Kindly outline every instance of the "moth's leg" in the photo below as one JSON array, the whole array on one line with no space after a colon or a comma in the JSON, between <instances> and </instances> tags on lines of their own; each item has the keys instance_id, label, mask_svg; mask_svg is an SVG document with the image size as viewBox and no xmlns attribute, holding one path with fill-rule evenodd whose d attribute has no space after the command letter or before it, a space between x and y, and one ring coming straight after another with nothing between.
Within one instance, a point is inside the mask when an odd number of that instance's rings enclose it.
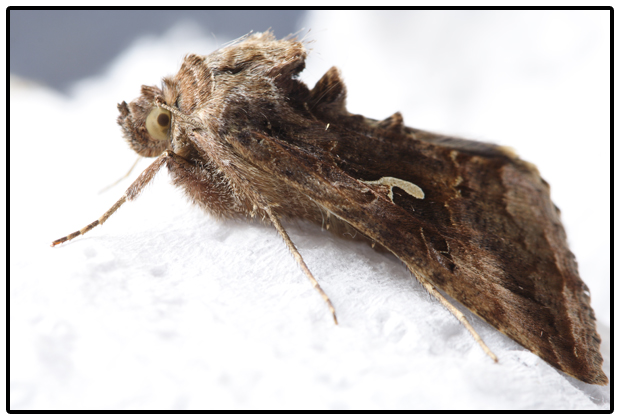
<instances>
[{"instance_id":1,"label":"moth's leg","mask_svg":"<svg viewBox=\"0 0 620 420\"><path fill-rule=\"evenodd\" d=\"M72 239L80 235L83 235L95 227L104 223L112 214L116 212L125 201L135 199L149 182L151 181L165 163L174 153L170 151L165 151L148 167L140 175L131 185L120 199L106 212L98 219L81 229L55 241L51 245L52 247Z\"/></svg>"},{"instance_id":2,"label":"moth's leg","mask_svg":"<svg viewBox=\"0 0 620 420\"><path fill-rule=\"evenodd\" d=\"M470 324L464 314L451 304L432 284L421 275L414 272L416 276L429 293L433 296L453 314L457 319L472 335L474 339L487 355L496 362L498 362L498 358L488 347Z\"/></svg>"},{"instance_id":3,"label":"moth's leg","mask_svg":"<svg viewBox=\"0 0 620 420\"><path fill-rule=\"evenodd\" d=\"M319 293L327 304L334 320L335 324L338 324L334 308L328 296L322 289L319 284L310 271L304 261L301 255L298 251L281 224L278 218L274 215L269 207L265 206L264 210L269 216L271 221L278 232L281 235L292 254L304 273L309 279L314 287Z\"/></svg>"}]
</instances>

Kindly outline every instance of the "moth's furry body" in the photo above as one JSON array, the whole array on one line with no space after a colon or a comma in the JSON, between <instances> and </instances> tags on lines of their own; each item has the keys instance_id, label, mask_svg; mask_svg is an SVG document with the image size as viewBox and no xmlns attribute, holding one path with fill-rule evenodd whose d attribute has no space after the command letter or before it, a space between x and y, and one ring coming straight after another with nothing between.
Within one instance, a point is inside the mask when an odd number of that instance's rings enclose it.
<instances>
[{"instance_id":1,"label":"moth's furry body","mask_svg":"<svg viewBox=\"0 0 620 420\"><path fill-rule=\"evenodd\" d=\"M311 91L295 77L304 67L306 52L302 43L294 40L275 40L270 33L251 35L241 42L205 56L187 55L177 76L164 78L162 88L142 86L142 95L133 102L119 104L119 122L131 147L142 156L160 157L133 185L122 200L135 198L162 165L166 163L174 184L184 189L191 200L216 217L257 217L271 221L285 238L278 218L304 218L339 231L357 232L398 256L433 295L450 308L450 304L434 289L439 288L498 329L561 370L588 383L606 384L592 309L585 284L581 280L556 208L549 199L549 188L534 167L503 147L448 137L405 127L399 112L380 122L347 113L345 105L346 90L337 70L332 67ZM148 115L158 106L171 112L170 134L158 140L144 127ZM375 182L385 177L417 187L409 191ZM467 321L455 308L450 309L467 326ZM286 243L300 260L290 241Z\"/></svg>"}]
</instances>

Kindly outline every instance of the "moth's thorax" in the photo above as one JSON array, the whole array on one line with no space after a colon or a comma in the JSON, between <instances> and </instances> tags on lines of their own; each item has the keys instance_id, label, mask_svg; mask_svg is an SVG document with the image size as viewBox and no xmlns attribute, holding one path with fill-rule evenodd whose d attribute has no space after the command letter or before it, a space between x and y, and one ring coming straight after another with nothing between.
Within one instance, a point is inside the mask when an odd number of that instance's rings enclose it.
<instances>
[{"instance_id":1,"label":"moth's thorax","mask_svg":"<svg viewBox=\"0 0 620 420\"><path fill-rule=\"evenodd\" d=\"M282 116L294 116L290 108L290 88L296 89L294 98L299 98L299 92L309 93L308 89L300 82L292 80L290 75L302 69L305 52L300 42L283 43L273 41L273 49L265 49L264 39L254 46L250 39L244 49L230 47L222 49L208 56L188 55L184 60L178 73L163 80L163 98L167 104L176 108L188 121L183 118L175 118L171 132L170 146L174 152L185 158L195 161L202 160L208 162L229 187L230 191L239 202L245 202L249 212L255 211L254 207L278 202L284 194L293 202L305 199L283 182L254 164L249 156L244 156L238 147L238 138L248 138L264 135L273 135L269 130L280 129L290 121L282 122ZM298 60L283 60L279 55L292 53ZM298 118L298 129L307 123Z\"/></svg>"}]
</instances>

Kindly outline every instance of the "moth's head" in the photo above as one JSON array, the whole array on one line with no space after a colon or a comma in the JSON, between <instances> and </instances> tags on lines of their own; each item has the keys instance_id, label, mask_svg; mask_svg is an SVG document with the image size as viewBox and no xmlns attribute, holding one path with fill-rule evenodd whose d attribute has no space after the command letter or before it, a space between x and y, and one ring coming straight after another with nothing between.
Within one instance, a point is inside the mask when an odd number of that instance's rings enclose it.
<instances>
[{"instance_id":1,"label":"moth's head","mask_svg":"<svg viewBox=\"0 0 620 420\"><path fill-rule=\"evenodd\" d=\"M169 111L155 105L156 102L165 103L163 93L159 88L152 86L142 86L141 96L128 104L125 101L118 105L120 114L117 120L123 131L123 135L133 150L140 155L146 157L155 157L163 153L170 144L170 128L172 119Z\"/></svg>"}]
</instances>

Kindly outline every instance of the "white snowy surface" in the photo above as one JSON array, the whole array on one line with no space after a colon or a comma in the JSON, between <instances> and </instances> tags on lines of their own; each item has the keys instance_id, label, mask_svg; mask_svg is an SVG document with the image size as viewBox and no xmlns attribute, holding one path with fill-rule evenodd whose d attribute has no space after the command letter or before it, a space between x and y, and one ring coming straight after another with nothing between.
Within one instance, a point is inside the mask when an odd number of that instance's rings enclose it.
<instances>
[{"instance_id":1,"label":"white snowy surface","mask_svg":"<svg viewBox=\"0 0 620 420\"><path fill-rule=\"evenodd\" d=\"M215 220L188 204L163 171L137 201L126 204L102 226L57 248L50 248L51 241L86 226L109 208L150 161L144 159L130 177L101 195L97 192L123 175L137 158L125 143L116 124L118 101L135 99L142 84L158 84L161 77L175 73L185 53L207 54L218 47L208 29L183 25L162 37L144 38L125 51L100 78L78 81L69 97L13 79L10 98L10 408L15 409L610 409L610 388L584 384L561 373L465 310L467 317L500 361L494 365L452 315L425 292L395 257L376 252L365 244L339 239L313 225L301 223L285 225L306 262L336 306L340 325L335 327L325 304L296 265L272 226ZM536 164L552 188L552 198L559 208L584 281L589 285L603 343L604 369L609 376L610 340L610 149L609 12L424 12L313 12L305 24L312 50L301 78L311 87L332 64L340 68L347 84L349 111L380 119L400 110L409 126L513 146L523 158Z\"/></svg>"}]
</instances>

